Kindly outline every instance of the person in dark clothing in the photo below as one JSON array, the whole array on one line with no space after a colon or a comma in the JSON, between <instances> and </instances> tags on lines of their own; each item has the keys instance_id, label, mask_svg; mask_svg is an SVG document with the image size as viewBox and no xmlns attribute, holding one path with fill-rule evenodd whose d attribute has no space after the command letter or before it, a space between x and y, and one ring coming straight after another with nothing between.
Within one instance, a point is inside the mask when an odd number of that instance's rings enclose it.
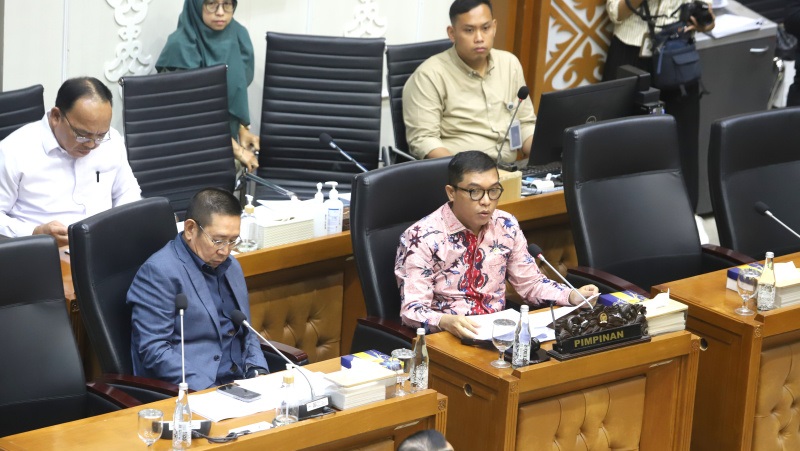
<instances>
[{"instance_id":1,"label":"person in dark clothing","mask_svg":"<svg viewBox=\"0 0 800 451\"><path fill-rule=\"evenodd\" d=\"M786 12L784 21L784 25L787 31L800 39L800 0L786 0ZM795 61L795 76L793 84L790 86L787 97L786 106L796 106L800 105L800 73L797 61L800 60L800 46L798 46Z\"/></svg>"}]
</instances>

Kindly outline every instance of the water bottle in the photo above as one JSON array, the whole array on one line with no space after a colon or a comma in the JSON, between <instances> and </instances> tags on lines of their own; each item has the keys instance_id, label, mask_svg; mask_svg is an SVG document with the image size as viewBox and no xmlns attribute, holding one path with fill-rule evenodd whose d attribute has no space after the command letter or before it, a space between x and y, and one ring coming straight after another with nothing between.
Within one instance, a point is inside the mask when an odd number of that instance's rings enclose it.
<instances>
[{"instance_id":1,"label":"water bottle","mask_svg":"<svg viewBox=\"0 0 800 451\"><path fill-rule=\"evenodd\" d=\"M776 281L774 271L774 252L767 252L763 271L758 280L757 309L760 311L772 310L780 306L776 304Z\"/></svg>"},{"instance_id":2,"label":"water bottle","mask_svg":"<svg viewBox=\"0 0 800 451\"><path fill-rule=\"evenodd\" d=\"M513 344L512 367L517 368L529 365L530 361L531 339L529 323L528 317L529 307L528 305L521 305L520 310L520 319L518 322Z\"/></svg>"},{"instance_id":3,"label":"water bottle","mask_svg":"<svg viewBox=\"0 0 800 451\"><path fill-rule=\"evenodd\" d=\"M410 376L411 380L411 393L423 390L428 389L429 359L425 338L425 328L417 328L417 340L414 349L414 356L411 362Z\"/></svg>"},{"instance_id":4,"label":"water bottle","mask_svg":"<svg viewBox=\"0 0 800 451\"><path fill-rule=\"evenodd\" d=\"M258 246L257 235L258 235L257 224L254 207L252 204L253 196L251 195L246 195L248 203L247 203L241 216L240 231L240 235L242 240L236 249L240 252L248 252L257 250Z\"/></svg>"},{"instance_id":5,"label":"water bottle","mask_svg":"<svg viewBox=\"0 0 800 451\"><path fill-rule=\"evenodd\" d=\"M279 391L279 404L275 411L275 417L273 421L274 426L280 426L297 423L299 414L299 400L294 385L294 375L289 370L283 377L283 382Z\"/></svg>"},{"instance_id":6,"label":"water bottle","mask_svg":"<svg viewBox=\"0 0 800 451\"><path fill-rule=\"evenodd\" d=\"M191 448L192 434L192 427L191 429L192 415L188 400L188 384L184 382L179 384L179 391L175 411L173 417L172 429L173 433L172 438L172 446L173 450L185 450Z\"/></svg>"}]
</instances>

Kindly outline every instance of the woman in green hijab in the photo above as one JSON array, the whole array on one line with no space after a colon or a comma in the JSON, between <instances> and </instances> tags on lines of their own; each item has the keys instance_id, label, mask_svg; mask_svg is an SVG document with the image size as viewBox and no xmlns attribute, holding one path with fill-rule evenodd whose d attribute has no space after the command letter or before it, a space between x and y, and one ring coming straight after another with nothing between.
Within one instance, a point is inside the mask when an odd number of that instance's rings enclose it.
<instances>
[{"instance_id":1,"label":"woman in green hijab","mask_svg":"<svg viewBox=\"0 0 800 451\"><path fill-rule=\"evenodd\" d=\"M185 0L184 7L179 19L177 30L171 34L156 63L156 67L159 72L165 71L200 68L223 64L227 64L228 103L231 116L231 129L234 156L249 171L254 171L258 166L258 159L254 152L260 149L259 137L249 132L250 120L247 93L247 88L254 78L254 55L252 43L247 30L232 17L237 6L237 0Z\"/></svg>"}]
</instances>

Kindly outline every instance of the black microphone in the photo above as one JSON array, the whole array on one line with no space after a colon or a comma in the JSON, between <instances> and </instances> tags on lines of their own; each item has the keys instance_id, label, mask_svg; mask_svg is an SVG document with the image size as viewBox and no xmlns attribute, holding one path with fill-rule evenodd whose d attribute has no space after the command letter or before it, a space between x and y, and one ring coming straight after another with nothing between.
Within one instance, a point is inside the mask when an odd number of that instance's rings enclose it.
<instances>
[{"instance_id":1,"label":"black microphone","mask_svg":"<svg viewBox=\"0 0 800 451\"><path fill-rule=\"evenodd\" d=\"M368 170L354 159L354 158L342 149L335 143L330 135L326 133L322 133L319 137L321 143L335 150L336 150L348 160L354 164L363 172L368 172Z\"/></svg>"},{"instance_id":2,"label":"black microphone","mask_svg":"<svg viewBox=\"0 0 800 451\"><path fill-rule=\"evenodd\" d=\"M310 412L328 406L330 401L328 396L318 397L315 395L313 386L303 371L299 369L299 366L293 363L287 358L268 340L261 335L257 330L252 327L246 319L246 315L239 310L233 310L230 315L233 322L238 326L245 326L257 336L261 342L269 346L288 363L287 369L298 367L299 374L305 379L309 386L312 399L310 402L300 405L298 419L305 419L311 416Z\"/></svg>"},{"instance_id":3,"label":"black microphone","mask_svg":"<svg viewBox=\"0 0 800 451\"><path fill-rule=\"evenodd\" d=\"M502 150L507 138L521 104L529 95L529 89L526 85L519 88L517 95L518 101L515 109L508 126L503 139L498 150L496 160L496 165L502 169L511 172L517 170L516 165L508 165L500 162Z\"/></svg>"},{"instance_id":4,"label":"black microphone","mask_svg":"<svg viewBox=\"0 0 800 451\"><path fill-rule=\"evenodd\" d=\"M543 255L542 250L538 245L532 243L528 245L528 249L529 253L537 258L541 261L545 263L562 281L579 295L583 300L582 304L584 303L590 308L594 307L588 302L587 298L583 296L581 292L574 287L566 278L549 263Z\"/></svg>"},{"instance_id":5,"label":"black microphone","mask_svg":"<svg viewBox=\"0 0 800 451\"><path fill-rule=\"evenodd\" d=\"M180 333L181 337L181 355L182 377L182 383L186 385L185 372L185 361L184 338L184 312L188 306L188 300L187 296L183 293L176 294L175 302L176 308L180 316L181 329Z\"/></svg>"},{"instance_id":6,"label":"black microphone","mask_svg":"<svg viewBox=\"0 0 800 451\"><path fill-rule=\"evenodd\" d=\"M800 234L799 234L776 217L769 211L769 207L765 203L761 201L757 201L754 205L755 210L761 215L769 217L775 221L798 238L800 238Z\"/></svg>"}]
</instances>

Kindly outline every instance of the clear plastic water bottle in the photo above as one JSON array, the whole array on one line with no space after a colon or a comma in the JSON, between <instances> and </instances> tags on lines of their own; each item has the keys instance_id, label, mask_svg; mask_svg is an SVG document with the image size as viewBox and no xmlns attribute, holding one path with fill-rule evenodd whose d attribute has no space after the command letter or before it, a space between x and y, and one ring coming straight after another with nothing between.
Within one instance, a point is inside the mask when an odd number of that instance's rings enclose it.
<instances>
[{"instance_id":1,"label":"clear plastic water bottle","mask_svg":"<svg viewBox=\"0 0 800 451\"><path fill-rule=\"evenodd\" d=\"M521 305L520 310L520 320L518 321L513 344L512 367L517 368L529 365L530 361L531 339L528 316L529 310L529 305Z\"/></svg>"},{"instance_id":2,"label":"clear plastic water bottle","mask_svg":"<svg viewBox=\"0 0 800 451\"><path fill-rule=\"evenodd\" d=\"M294 375L289 371L283 378L283 382L279 391L279 396L280 402L278 406L275 410L275 417L272 423L276 426L280 426L297 423L299 414L299 400L294 385Z\"/></svg>"},{"instance_id":3,"label":"clear plastic water bottle","mask_svg":"<svg viewBox=\"0 0 800 451\"><path fill-rule=\"evenodd\" d=\"M410 372L411 376L411 393L423 390L428 389L429 358L425 338L425 328L417 328L417 340L414 349L414 356L411 362L411 367Z\"/></svg>"},{"instance_id":4,"label":"clear plastic water bottle","mask_svg":"<svg viewBox=\"0 0 800 451\"><path fill-rule=\"evenodd\" d=\"M254 207L252 204L253 196L251 195L246 195L248 203L247 203L241 216L240 230L241 242L236 249L240 252L248 252L257 250L258 246L257 235L258 235L257 224Z\"/></svg>"},{"instance_id":5,"label":"clear plastic water bottle","mask_svg":"<svg viewBox=\"0 0 800 451\"><path fill-rule=\"evenodd\" d=\"M757 293L757 308L760 312L774 309L780 307L776 302L776 280L774 272L774 252L766 252L764 268L758 282Z\"/></svg>"},{"instance_id":6,"label":"clear plastic water bottle","mask_svg":"<svg viewBox=\"0 0 800 451\"><path fill-rule=\"evenodd\" d=\"M172 423L172 446L173 450L185 450L191 448L192 434L191 424L192 420L192 415L188 400L188 384L184 382L179 384L179 391Z\"/></svg>"}]
</instances>

